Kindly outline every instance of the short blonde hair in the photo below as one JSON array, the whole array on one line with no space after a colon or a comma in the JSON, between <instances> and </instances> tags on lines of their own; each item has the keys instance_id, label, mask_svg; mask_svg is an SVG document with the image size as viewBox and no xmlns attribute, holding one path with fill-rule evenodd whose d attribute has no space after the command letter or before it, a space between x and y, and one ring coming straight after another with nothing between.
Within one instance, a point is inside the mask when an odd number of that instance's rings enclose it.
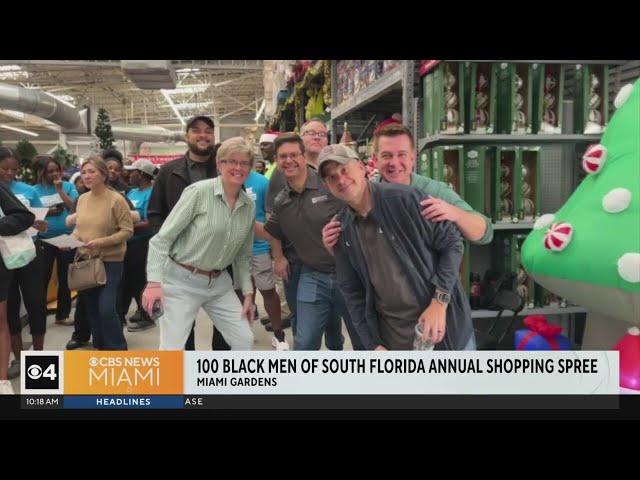
<instances>
[{"instance_id":1,"label":"short blonde hair","mask_svg":"<svg viewBox=\"0 0 640 480\"><path fill-rule=\"evenodd\" d=\"M217 162L227 160L234 154L239 153L247 155L252 166L253 165L254 157L254 151L251 145L242 137L233 137L224 141L217 150L216 159Z\"/></svg>"}]
</instances>

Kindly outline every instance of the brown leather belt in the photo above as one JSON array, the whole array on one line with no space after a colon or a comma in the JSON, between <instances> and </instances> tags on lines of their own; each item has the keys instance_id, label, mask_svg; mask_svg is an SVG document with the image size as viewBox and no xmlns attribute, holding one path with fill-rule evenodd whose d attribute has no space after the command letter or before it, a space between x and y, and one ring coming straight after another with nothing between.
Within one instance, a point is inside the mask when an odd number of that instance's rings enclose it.
<instances>
[{"instance_id":1,"label":"brown leather belt","mask_svg":"<svg viewBox=\"0 0 640 480\"><path fill-rule=\"evenodd\" d=\"M223 271L219 270L205 271L176 261L176 260L172 259L173 262L192 273L200 274L208 277L210 281L218 277Z\"/></svg>"}]
</instances>

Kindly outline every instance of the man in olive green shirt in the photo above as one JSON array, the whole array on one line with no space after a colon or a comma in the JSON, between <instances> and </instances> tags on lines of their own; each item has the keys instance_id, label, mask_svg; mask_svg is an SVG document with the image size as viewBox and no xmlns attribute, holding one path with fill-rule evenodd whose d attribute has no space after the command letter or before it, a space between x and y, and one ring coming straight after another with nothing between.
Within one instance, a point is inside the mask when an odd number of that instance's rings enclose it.
<instances>
[{"instance_id":1,"label":"man in olive green shirt","mask_svg":"<svg viewBox=\"0 0 640 480\"><path fill-rule=\"evenodd\" d=\"M489 244L493 238L493 227L490 219L474 210L452 189L444 183L413 173L416 161L415 143L411 131L405 126L401 124L389 124L382 128L374 137L373 149L376 156L376 165L384 181L412 186L431 196L420 204L424 207L422 213L424 217L434 222L451 221L457 226L464 238L475 244ZM323 244L331 253L340 235L340 224L336 221L331 221L323 228Z\"/></svg>"}]
</instances>

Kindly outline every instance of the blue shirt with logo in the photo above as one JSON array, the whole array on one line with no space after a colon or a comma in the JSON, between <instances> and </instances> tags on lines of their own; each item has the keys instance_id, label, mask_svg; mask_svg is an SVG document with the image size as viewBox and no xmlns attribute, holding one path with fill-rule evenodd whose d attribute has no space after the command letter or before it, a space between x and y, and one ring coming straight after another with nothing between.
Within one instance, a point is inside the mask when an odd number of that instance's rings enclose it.
<instances>
[{"instance_id":1,"label":"blue shirt with logo","mask_svg":"<svg viewBox=\"0 0 640 480\"><path fill-rule=\"evenodd\" d=\"M266 223L266 215L265 206L267 193L269 185L269 180L264 176L252 170L244 184L247 195L254 200L256 207L256 221ZM270 243L266 241L254 239L253 254L254 256L270 252Z\"/></svg>"},{"instance_id":2,"label":"blue shirt with logo","mask_svg":"<svg viewBox=\"0 0 640 480\"><path fill-rule=\"evenodd\" d=\"M48 231L38 235L43 238L51 238L65 234L70 234L73 229L66 226L66 219L69 213L69 209L65 206L61 214L57 215L48 215L45 220L48 222ZM54 185L46 185L39 183L34 186L39 197L43 207L47 208L64 203L57 191ZM62 184L63 191L73 200L77 198L78 194L74 185L64 180Z\"/></svg>"},{"instance_id":3,"label":"blue shirt with logo","mask_svg":"<svg viewBox=\"0 0 640 480\"><path fill-rule=\"evenodd\" d=\"M152 188L150 187L143 190L137 188L130 190L126 195L140 215L141 220L147 220L147 211ZM146 233L137 234L130 238L129 241L135 240L151 236L151 232L144 232Z\"/></svg>"},{"instance_id":4,"label":"blue shirt with logo","mask_svg":"<svg viewBox=\"0 0 640 480\"><path fill-rule=\"evenodd\" d=\"M15 181L9 182L9 187L11 191L21 203L27 207L38 208L42 208L43 206L37 193L34 187L19 181Z\"/></svg>"}]
</instances>

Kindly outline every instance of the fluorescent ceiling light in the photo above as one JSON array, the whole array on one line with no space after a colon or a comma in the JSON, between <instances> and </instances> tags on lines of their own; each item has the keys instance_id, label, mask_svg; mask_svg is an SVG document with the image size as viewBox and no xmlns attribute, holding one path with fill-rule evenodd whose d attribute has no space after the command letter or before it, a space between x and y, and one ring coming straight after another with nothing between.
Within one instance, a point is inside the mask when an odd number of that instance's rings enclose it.
<instances>
[{"instance_id":1,"label":"fluorescent ceiling light","mask_svg":"<svg viewBox=\"0 0 640 480\"><path fill-rule=\"evenodd\" d=\"M0 124L0 127L21 133L37 137L39 134L26 130L25 130L18 128L9 126L4 124Z\"/></svg>"},{"instance_id":2,"label":"fluorescent ceiling light","mask_svg":"<svg viewBox=\"0 0 640 480\"><path fill-rule=\"evenodd\" d=\"M174 103L175 108L179 110L196 109L198 109L204 107L209 106L213 103L210 101L206 101L206 102L184 103ZM164 107L168 107L172 105L164 105Z\"/></svg>"},{"instance_id":3,"label":"fluorescent ceiling light","mask_svg":"<svg viewBox=\"0 0 640 480\"><path fill-rule=\"evenodd\" d=\"M0 68L0 72L11 71L19 71L23 69L18 65L1 65Z\"/></svg>"},{"instance_id":4,"label":"fluorescent ceiling light","mask_svg":"<svg viewBox=\"0 0 640 480\"><path fill-rule=\"evenodd\" d=\"M208 89L210 85L209 83L204 83L202 84L189 85L181 86L177 86L176 89L168 89L164 90L170 95L191 94L202 93Z\"/></svg>"},{"instance_id":5,"label":"fluorescent ceiling light","mask_svg":"<svg viewBox=\"0 0 640 480\"><path fill-rule=\"evenodd\" d=\"M257 122L265 108L266 104L265 100L263 99L260 107L255 117L254 116L254 121Z\"/></svg>"},{"instance_id":6,"label":"fluorescent ceiling light","mask_svg":"<svg viewBox=\"0 0 640 480\"><path fill-rule=\"evenodd\" d=\"M176 70L176 73L188 73L199 72L200 70L200 68L182 68Z\"/></svg>"}]
</instances>

